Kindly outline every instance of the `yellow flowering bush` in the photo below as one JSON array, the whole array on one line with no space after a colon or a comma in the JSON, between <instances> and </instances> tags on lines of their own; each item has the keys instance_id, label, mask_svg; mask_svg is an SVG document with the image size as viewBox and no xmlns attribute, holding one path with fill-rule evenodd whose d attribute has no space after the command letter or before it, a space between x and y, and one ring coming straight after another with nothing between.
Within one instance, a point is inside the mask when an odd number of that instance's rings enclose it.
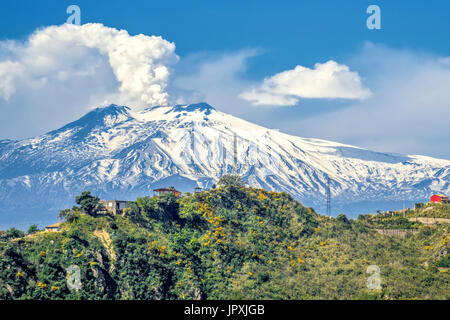
<instances>
[{"instance_id":1,"label":"yellow flowering bush","mask_svg":"<svg viewBox=\"0 0 450 320\"><path fill-rule=\"evenodd\" d=\"M47 284L46 284L42 282L38 282L37 285L38 287L42 289L46 289L47 288Z\"/></svg>"}]
</instances>

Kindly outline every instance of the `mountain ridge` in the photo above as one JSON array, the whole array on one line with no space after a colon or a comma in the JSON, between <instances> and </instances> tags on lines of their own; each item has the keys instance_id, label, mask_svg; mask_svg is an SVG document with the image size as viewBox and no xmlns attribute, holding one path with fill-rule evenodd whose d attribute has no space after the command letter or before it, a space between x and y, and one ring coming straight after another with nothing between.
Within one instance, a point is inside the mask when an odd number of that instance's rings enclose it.
<instances>
[{"instance_id":1,"label":"mountain ridge","mask_svg":"<svg viewBox=\"0 0 450 320\"><path fill-rule=\"evenodd\" d=\"M325 203L328 177L330 178L334 215L345 209L349 215L384 209L382 202L391 203L406 200L411 202L425 200L431 192L450 192L450 161L417 155L404 155L376 152L350 145L318 139L297 137L260 126L224 113L204 102L190 105L159 106L136 111L126 106L113 105L92 110L80 118L60 128L34 138L19 140L0 140L0 207L17 212L46 210L54 216L59 208L68 206L64 199L70 199L85 188L105 198L133 198L151 193L154 187L173 185L182 191L191 191L196 185L207 189L224 174L239 173L250 186L288 192L307 205L323 210ZM371 203L358 208L356 202ZM355 212L348 212L352 205L356 207ZM0 225L5 222L0 211ZM10 214L8 219L14 219L14 215Z\"/></svg>"}]
</instances>

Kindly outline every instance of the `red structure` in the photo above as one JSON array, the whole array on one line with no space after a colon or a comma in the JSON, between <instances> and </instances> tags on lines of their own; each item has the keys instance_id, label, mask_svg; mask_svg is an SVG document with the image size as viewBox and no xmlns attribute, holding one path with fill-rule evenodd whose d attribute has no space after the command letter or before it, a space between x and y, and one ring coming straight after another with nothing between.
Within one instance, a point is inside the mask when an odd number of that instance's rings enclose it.
<instances>
[{"instance_id":1,"label":"red structure","mask_svg":"<svg viewBox=\"0 0 450 320\"><path fill-rule=\"evenodd\" d=\"M450 203L450 200L448 196L436 194L430 197L430 202L435 203Z\"/></svg>"},{"instance_id":2,"label":"red structure","mask_svg":"<svg viewBox=\"0 0 450 320\"><path fill-rule=\"evenodd\" d=\"M158 196L169 193L173 193L175 196L175 197L179 198L181 194L181 192L171 188L160 188L158 189L154 189L153 191L155 196L156 195Z\"/></svg>"}]
</instances>

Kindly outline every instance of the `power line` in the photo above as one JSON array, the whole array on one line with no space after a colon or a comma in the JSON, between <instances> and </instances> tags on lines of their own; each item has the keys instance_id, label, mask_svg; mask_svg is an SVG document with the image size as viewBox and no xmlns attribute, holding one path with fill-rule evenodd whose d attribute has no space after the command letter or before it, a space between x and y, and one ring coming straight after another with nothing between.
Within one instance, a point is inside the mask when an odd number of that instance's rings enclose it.
<instances>
[{"instance_id":1,"label":"power line","mask_svg":"<svg viewBox=\"0 0 450 320\"><path fill-rule=\"evenodd\" d=\"M331 185L330 179L331 178L327 177L327 209L326 207L327 216L331 216L331 192L330 183Z\"/></svg>"},{"instance_id":2,"label":"power line","mask_svg":"<svg viewBox=\"0 0 450 320\"><path fill-rule=\"evenodd\" d=\"M237 174L237 136L235 132L234 135L234 165L233 170L234 172L232 173Z\"/></svg>"}]
</instances>

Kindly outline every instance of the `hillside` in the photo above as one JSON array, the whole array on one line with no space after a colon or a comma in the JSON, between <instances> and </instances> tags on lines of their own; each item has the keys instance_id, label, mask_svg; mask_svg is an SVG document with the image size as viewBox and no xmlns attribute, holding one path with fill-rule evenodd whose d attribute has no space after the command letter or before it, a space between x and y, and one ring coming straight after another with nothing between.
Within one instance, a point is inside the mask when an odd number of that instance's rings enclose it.
<instances>
[{"instance_id":1,"label":"hillside","mask_svg":"<svg viewBox=\"0 0 450 320\"><path fill-rule=\"evenodd\" d=\"M443 218L450 219L450 203L444 204L443 202L442 204L438 203L429 203L420 208L419 208L408 213L407 217L420 217L439 218Z\"/></svg>"},{"instance_id":2,"label":"hillside","mask_svg":"<svg viewBox=\"0 0 450 320\"><path fill-rule=\"evenodd\" d=\"M18 141L0 140L0 229L36 223L40 225L49 224L60 208L68 206L76 195L87 189L105 199L133 200L140 196L150 194L153 188L171 185L184 192L191 191L197 186L208 188L225 174L238 173L249 186L279 192L287 192L307 206L313 206L319 212L325 212L326 195L329 177L333 202L332 215L344 212L354 217L358 214L400 208L404 199L410 207L412 202L423 201L435 192L450 193L450 161L415 155L404 155L376 152L336 142L292 136L269 128L265 128L219 111L205 103L183 106L152 107L138 112L124 106L113 105L92 110L81 118L58 129L39 136Z\"/></svg>"},{"instance_id":3,"label":"hillside","mask_svg":"<svg viewBox=\"0 0 450 320\"><path fill-rule=\"evenodd\" d=\"M449 267L447 251L449 236L446 224L424 225L416 222L417 233L400 238L384 236L376 232L380 220L392 218L377 216L361 216L355 220L349 220L343 215L333 218L321 216L312 209L305 207L286 193L269 192L262 189L244 187L238 179L221 181L218 187L195 194L188 194L179 199L171 195L139 198L129 204L123 215L90 216L79 212L77 207L64 211L65 221L58 232L44 232L32 230L28 236L13 228L0 236L0 299L446 299L450 299L449 274L437 267ZM381 289L367 289L366 282L371 275L366 272L370 264L380 267ZM80 290L69 290L66 278L73 276L66 271L71 266L79 266L81 285Z\"/></svg>"}]
</instances>

